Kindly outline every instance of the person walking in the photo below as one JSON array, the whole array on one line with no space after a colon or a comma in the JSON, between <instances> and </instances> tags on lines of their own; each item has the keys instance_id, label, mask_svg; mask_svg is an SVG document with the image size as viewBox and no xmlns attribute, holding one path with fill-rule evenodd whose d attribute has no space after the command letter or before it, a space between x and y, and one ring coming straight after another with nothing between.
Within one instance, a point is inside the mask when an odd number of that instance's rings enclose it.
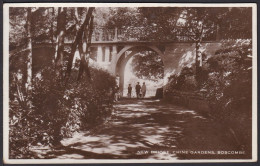
<instances>
[{"instance_id":1,"label":"person walking","mask_svg":"<svg viewBox=\"0 0 260 166\"><path fill-rule=\"evenodd\" d=\"M141 86L140 87L139 82L137 82L137 84L135 88L136 90L136 94L137 98L140 98L140 94Z\"/></svg>"},{"instance_id":2,"label":"person walking","mask_svg":"<svg viewBox=\"0 0 260 166\"><path fill-rule=\"evenodd\" d=\"M128 98L131 98L132 91L132 87L130 83L128 87Z\"/></svg>"},{"instance_id":3,"label":"person walking","mask_svg":"<svg viewBox=\"0 0 260 166\"><path fill-rule=\"evenodd\" d=\"M144 81L141 89L142 94L142 98L144 98L146 93L146 86Z\"/></svg>"}]
</instances>

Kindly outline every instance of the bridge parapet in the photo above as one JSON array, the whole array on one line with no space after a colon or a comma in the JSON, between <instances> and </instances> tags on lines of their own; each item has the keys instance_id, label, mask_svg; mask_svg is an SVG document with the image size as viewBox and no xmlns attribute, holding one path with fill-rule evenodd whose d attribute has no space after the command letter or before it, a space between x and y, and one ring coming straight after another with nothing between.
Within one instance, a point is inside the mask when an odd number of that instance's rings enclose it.
<instances>
[{"instance_id":1,"label":"bridge parapet","mask_svg":"<svg viewBox=\"0 0 260 166\"><path fill-rule=\"evenodd\" d=\"M182 27L178 26L173 28L172 29L172 30L168 32L164 29L161 27L151 27L147 28L143 27L129 27L118 29L114 29L98 28L94 29L92 39L93 42L98 41L168 41L173 42L171 41L180 42L194 42L196 36L191 27ZM208 33L203 36L203 40L206 41L215 41L217 36L217 32L216 28L212 28Z\"/></svg>"},{"instance_id":2,"label":"bridge parapet","mask_svg":"<svg viewBox=\"0 0 260 166\"><path fill-rule=\"evenodd\" d=\"M111 41L117 42L138 41L150 41L171 42L194 42L195 40L196 35L191 27L184 27L178 26L174 27L169 31L167 31L161 27L134 27L130 26L128 27L117 29L118 28L113 29L103 28L105 27L98 28L94 28L92 36L92 41L93 43L98 42L113 42ZM203 41L216 41L217 37L217 28L215 27L211 27L209 31L205 34L203 36ZM72 41L74 40L75 36L68 36L66 39L67 42Z\"/></svg>"}]
</instances>

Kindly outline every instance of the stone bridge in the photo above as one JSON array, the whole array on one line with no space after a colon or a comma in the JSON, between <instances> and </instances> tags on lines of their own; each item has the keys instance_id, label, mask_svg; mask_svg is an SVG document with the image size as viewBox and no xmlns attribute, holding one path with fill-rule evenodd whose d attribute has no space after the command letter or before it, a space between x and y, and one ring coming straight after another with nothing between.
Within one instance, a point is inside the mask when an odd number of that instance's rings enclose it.
<instances>
[{"instance_id":1,"label":"stone bridge","mask_svg":"<svg viewBox=\"0 0 260 166\"><path fill-rule=\"evenodd\" d=\"M141 51L147 50L153 51L157 53L161 58L164 64L164 71L165 83L167 82L167 78L172 74L178 74L184 66L188 66L195 62L195 44L194 39L195 35L190 28L184 27L176 27L171 31L175 32L168 36L161 34L161 39L158 39L158 33L163 30L159 28L152 28L151 27L149 31L145 31L143 27L130 27L122 29L108 29L100 28L94 30L92 37L91 53L90 57L95 61L101 66L112 74L119 77L119 83L120 91L123 92L124 87L124 75L125 67L129 59L136 54ZM207 35L203 37L202 49L206 55L214 55L215 51L221 46L218 42L218 38L217 28L213 28L212 32ZM72 38L67 37L67 43L74 40L74 36L70 37Z\"/></svg>"},{"instance_id":2,"label":"stone bridge","mask_svg":"<svg viewBox=\"0 0 260 166\"><path fill-rule=\"evenodd\" d=\"M164 71L165 83L167 82L168 78L172 74L178 74L184 66L189 66L195 62L195 47L194 36L195 36L189 28L179 27L173 29L174 34L167 36L162 36L161 39L154 40L154 35L159 35L160 29L151 29L150 31L146 31L141 27L129 27L124 29L110 29L98 28L93 30L91 49L90 57L100 66L112 74L119 77L119 83L120 91L123 92L125 66L129 59L137 53L144 50L148 50L156 52L161 58L164 64ZM220 48L220 43L218 41L218 36L217 29L213 30L208 36L204 36L202 44L202 49L205 54L209 56L214 55L215 51ZM47 55L53 55L54 51L53 44L49 43L33 44L33 57L40 56L45 56L41 58L36 58L41 64ZM65 40L65 45L70 46L75 37L76 36L67 36ZM79 57L77 51L74 57ZM52 49L45 49L50 48Z\"/></svg>"}]
</instances>

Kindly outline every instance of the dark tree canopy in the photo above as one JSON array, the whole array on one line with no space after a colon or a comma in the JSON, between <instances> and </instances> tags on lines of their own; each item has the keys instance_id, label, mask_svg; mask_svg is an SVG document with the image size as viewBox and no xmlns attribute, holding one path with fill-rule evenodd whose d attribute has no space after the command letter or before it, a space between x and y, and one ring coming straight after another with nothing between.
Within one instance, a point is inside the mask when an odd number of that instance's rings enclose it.
<instances>
[{"instance_id":1,"label":"dark tree canopy","mask_svg":"<svg viewBox=\"0 0 260 166\"><path fill-rule=\"evenodd\" d=\"M111 15L107 20L105 26L109 28L122 28L131 29L131 27L141 27L143 30L133 32L129 31L129 36L136 36L137 40L149 40L153 41L162 40L168 40L174 36L175 31L174 27L181 27L188 28L188 31L184 29L183 34L188 33L193 36L191 40L197 43L196 59L200 58L199 43L204 40L231 39L243 38L241 39L251 38L252 28L252 9L244 7L242 8L233 8L223 7L219 8L213 7L209 8L199 7L169 7L171 8L161 7L152 8L144 7L139 8L110 8ZM160 78L157 72L153 72L154 70L149 68L153 66L161 67L162 63L151 58L147 58L140 55L134 56L134 72L137 77ZM151 71L151 75L149 77L146 71ZM144 62L148 63L150 65L144 65ZM217 30L219 35L217 37Z\"/></svg>"},{"instance_id":2,"label":"dark tree canopy","mask_svg":"<svg viewBox=\"0 0 260 166\"><path fill-rule=\"evenodd\" d=\"M216 30L215 26L219 25L219 33L220 39L251 38L252 30L252 9L244 7L242 8L222 8L182 7L162 7L150 8L146 7L136 8L119 8L97 8L94 13L94 25L97 27L101 26L110 29L119 28L131 29L127 31L129 36L135 36L139 40L166 40L172 36L174 32L174 27L192 27L191 33L195 34L194 41L199 41L200 37L211 36L212 38L212 32ZM57 36L57 18L58 12L57 8L32 8L33 15L32 16L32 42L41 42L54 40ZM25 25L26 12L26 8L10 8L10 50L20 46L24 43L26 43ZM66 18L66 36L74 38L79 27L83 22L85 14L88 11L83 8L78 8L78 11L74 8L68 8ZM148 65L145 70L139 71L137 76L141 76L142 72L144 76L148 75L144 71L150 70ZM131 27L141 27L142 31L132 32ZM160 63L148 58L151 64L157 63L160 67ZM137 60L135 66L143 64ZM153 73L155 78L159 75L157 73ZM135 74L139 68L135 67ZM133 58L136 59L138 55Z\"/></svg>"}]
</instances>

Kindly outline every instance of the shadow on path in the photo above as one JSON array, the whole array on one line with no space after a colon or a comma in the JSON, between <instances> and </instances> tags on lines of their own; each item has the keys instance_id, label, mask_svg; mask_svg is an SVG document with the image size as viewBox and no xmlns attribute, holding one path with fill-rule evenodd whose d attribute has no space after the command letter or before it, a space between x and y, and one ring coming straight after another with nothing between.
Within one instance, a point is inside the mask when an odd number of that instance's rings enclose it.
<instances>
[{"instance_id":1,"label":"shadow on path","mask_svg":"<svg viewBox=\"0 0 260 166\"><path fill-rule=\"evenodd\" d=\"M116 106L110 122L101 126L91 133L83 131L74 135L72 138L64 139L62 142L63 146L52 152L46 154L45 158L74 159L159 159L163 160L169 159L173 160L178 159L203 159L210 158L214 159L241 158L249 157L246 155L230 155L196 154L191 154L190 151L212 151L214 152L228 150L238 150L234 142L232 137L224 127L210 119L193 110L188 109L170 104L163 103L158 100L121 100Z\"/></svg>"}]
</instances>

